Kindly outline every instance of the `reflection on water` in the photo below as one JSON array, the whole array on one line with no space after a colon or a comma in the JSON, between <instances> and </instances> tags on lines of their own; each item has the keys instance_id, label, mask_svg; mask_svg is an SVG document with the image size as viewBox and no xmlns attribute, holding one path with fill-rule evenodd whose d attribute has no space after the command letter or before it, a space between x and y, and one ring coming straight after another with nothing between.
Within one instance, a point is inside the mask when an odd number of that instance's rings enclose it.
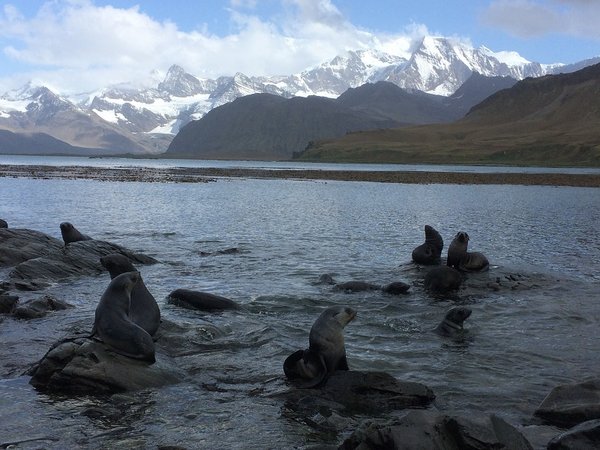
<instances>
[{"instance_id":1,"label":"reflection on water","mask_svg":"<svg viewBox=\"0 0 600 450\"><path fill-rule=\"evenodd\" d=\"M77 180L0 179L0 217L16 228L33 228L60 238L59 223L68 220L84 233L150 254L161 263L140 268L147 286L158 300L164 319L221 331L207 334L197 353L179 359L191 377L184 383L149 392L122 395L109 399L52 397L36 393L20 374L59 338L76 329L91 329L93 312L109 276L87 277L50 289L57 297L77 307L24 323L6 317L0 324L0 444L31 439L18 448L154 448L158 445L178 445L189 448L286 448L339 443L342 436L326 435L285 416L279 400L255 394L264 384L282 384L282 361L293 351L308 345L308 330L323 308L338 303L357 309L358 316L345 330L350 368L386 371L401 379L425 383L435 391L437 408L469 413L500 412L516 423L527 423L544 396L555 384L573 381L598 372L600 253L597 225L600 218L600 197L597 189L510 186L407 185L271 180L221 180L215 183L189 184L118 183ZM471 237L470 249L487 254L493 270L471 279L478 287L500 282L501 290L470 289L451 298L432 298L422 291L422 274L408 262L413 248L423 242L423 225L432 224L444 237L446 250L455 233L465 229ZM237 300L246 310L210 315L168 305L164 297L175 288L205 290ZM396 297L373 291L349 295L315 283L322 273L331 273L337 281L363 280L379 284L402 280L412 285L410 295ZM465 325L469 332L463 341L451 341L431 332L450 306L467 303L474 312ZM218 254L233 247L240 252ZM516 273L515 282L504 277Z\"/></svg>"}]
</instances>

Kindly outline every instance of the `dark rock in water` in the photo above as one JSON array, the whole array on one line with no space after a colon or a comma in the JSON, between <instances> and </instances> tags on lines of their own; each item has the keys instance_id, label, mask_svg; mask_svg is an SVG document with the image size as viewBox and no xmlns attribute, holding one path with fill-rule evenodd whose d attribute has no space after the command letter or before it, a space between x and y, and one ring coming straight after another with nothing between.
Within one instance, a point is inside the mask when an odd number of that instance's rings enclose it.
<instances>
[{"instance_id":1,"label":"dark rock in water","mask_svg":"<svg viewBox=\"0 0 600 450\"><path fill-rule=\"evenodd\" d=\"M0 314L9 314L13 312L18 302L19 297L14 295L0 295Z\"/></svg>"},{"instance_id":2,"label":"dark rock in water","mask_svg":"<svg viewBox=\"0 0 600 450\"><path fill-rule=\"evenodd\" d=\"M341 412L370 414L396 410L426 406L432 402L435 397L431 389L420 383L400 381L385 372L337 371L331 374L324 385L316 389L303 389L293 388L281 394L286 400L286 406L294 411L306 414L311 414L322 406L326 405Z\"/></svg>"},{"instance_id":3,"label":"dark rock in water","mask_svg":"<svg viewBox=\"0 0 600 450\"><path fill-rule=\"evenodd\" d=\"M235 310L240 309L240 306L234 301L221 296L209 293L184 289L176 289L169 294L167 298L168 302L175 305L190 309L212 312L226 310Z\"/></svg>"},{"instance_id":4,"label":"dark rock in water","mask_svg":"<svg viewBox=\"0 0 600 450\"><path fill-rule=\"evenodd\" d=\"M80 394L108 394L117 392L130 391L173 384L182 380L183 376L172 364L158 359L155 364L150 365L142 361L126 357L113 352L102 343L84 337L65 340L58 343L27 373L32 376L30 383L39 390L53 392Z\"/></svg>"},{"instance_id":5,"label":"dark rock in water","mask_svg":"<svg viewBox=\"0 0 600 450\"><path fill-rule=\"evenodd\" d=\"M363 281L347 281L349 282L339 283L334 286L334 289L347 292L359 292L371 290L378 290L382 287L379 285L373 284Z\"/></svg>"},{"instance_id":6,"label":"dark rock in water","mask_svg":"<svg viewBox=\"0 0 600 450\"><path fill-rule=\"evenodd\" d=\"M70 277L97 274L104 271L99 258L112 253L119 253L125 255L134 263L149 264L158 262L153 258L133 252L118 245L103 241L91 240L72 242L67 246L63 246L60 241L44 234L30 230L0 229L0 266L15 266L9 275L9 281L15 287L20 289L35 290L42 286L44 281L59 281Z\"/></svg>"},{"instance_id":7,"label":"dark rock in water","mask_svg":"<svg viewBox=\"0 0 600 450\"><path fill-rule=\"evenodd\" d=\"M11 267L28 260L46 255L53 252L59 252L63 246L62 241L40 232L27 229L4 229L0 228L0 267Z\"/></svg>"},{"instance_id":8,"label":"dark rock in water","mask_svg":"<svg viewBox=\"0 0 600 450\"><path fill-rule=\"evenodd\" d=\"M459 289L463 280L461 273L456 269L446 266L440 266L431 269L426 275L424 281L424 285L425 289L433 293L437 293L441 294L451 292Z\"/></svg>"},{"instance_id":9,"label":"dark rock in water","mask_svg":"<svg viewBox=\"0 0 600 450\"><path fill-rule=\"evenodd\" d=\"M552 424L563 427L570 427L589 420L600 419L600 378L593 378L580 383L561 385L554 388L542 402L535 412L535 415Z\"/></svg>"},{"instance_id":10,"label":"dark rock in water","mask_svg":"<svg viewBox=\"0 0 600 450\"><path fill-rule=\"evenodd\" d=\"M425 449L448 450L460 450L464 449L475 450L509 449L514 450L531 450L532 446L518 430L499 417L493 415L484 421L478 421L461 417L446 416L434 411L414 410L400 418L384 424L372 422L365 423L348 438L343 443L339 448L344 450L363 449L391 449L404 450Z\"/></svg>"},{"instance_id":11,"label":"dark rock in water","mask_svg":"<svg viewBox=\"0 0 600 450\"><path fill-rule=\"evenodd\" d=\"M600 448L600 420L593 420L584 422L569 430L557 436L548 443L547 450L595 450Z\"/></svg>"},{"instance_id":12,"label":"dark rock in water","mask_svg":"<svg viewBox=\"0 0 600 450\"><path fill-rule=\"evenodd\" d=\"M1 219L0 220L0 228L8 228L8 224L5 220Z\"/></svg>"},{"instance_id":13,"label":"dark rock in water","mask_svg":"<svg viewBox=\"0 0 600 450\"><path fill-rule=\"evenodd\" d=\"M389 294L394 295L406 294L410 288L410 285L407 284L403 282L392 282L392 283L382 286L381 289L384 292Z\"/></svg>"},{"instance_id":14,"label":"dark rock in water","mask_svg":"<svg viewBox=\"0 0 600 450\"><path fill-rule=\"evenodd\" d=\"M13 315L19 319L31 319L44 317L46 315L51 311L63 310L66 309L74 307L49 295L45 295L45 296L29 301L15 308Z\"/></svg>"},{"instance_id":15,"label":"dark rock in water","mask_svg":"<svg viewBox=\"0 0 600 450\"><path fill-rule=\"evenodd\" d=\"M323 285L332 285L336 284L336 283L332 275L328 274L322 274L319 278L316 284Z\"/></svg>"},{"instance_id":16,"label":"dark rock in water","mask_svg":"<svg viewBox=\"0 0 600 450\"><path fill-rule=\"evenodd\" d=\"M229 248L221 250L218 250L214 252L210 252L200 251L199 254L203 257L221 255L230 255L242 253L240 249L236 247L232 247L234 248Z\"/></svg>"}]
</instances>

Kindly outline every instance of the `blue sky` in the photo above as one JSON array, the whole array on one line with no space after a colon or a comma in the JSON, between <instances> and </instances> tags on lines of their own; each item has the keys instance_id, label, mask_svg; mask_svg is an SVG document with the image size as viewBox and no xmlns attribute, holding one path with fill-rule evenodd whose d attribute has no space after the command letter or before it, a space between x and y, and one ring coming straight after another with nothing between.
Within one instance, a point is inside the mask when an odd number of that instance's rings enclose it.
<instances>
[{"instance_id":1,"label":"blue sky","mask_svg":"<svg viewBox=\"0 0 600 450\"><path fill-rule=\"evenodd\" d=\"M0 2L0 94L29 80L61 90L73 92L91 90L108 84L136 80L160 78L172 63L179 64L194 75L212 78L240 71L249 75L291 74L328 60L349 49L370 48L404 54L416 40L426 35L456 37L476 47L484 45L494 51L515 51L528 60L544 63L570 63L600 55L600 0L422 0L418 1L310 0L164 0L146 1L109 0L13 0Z\"/></svg>"}]
</instances>

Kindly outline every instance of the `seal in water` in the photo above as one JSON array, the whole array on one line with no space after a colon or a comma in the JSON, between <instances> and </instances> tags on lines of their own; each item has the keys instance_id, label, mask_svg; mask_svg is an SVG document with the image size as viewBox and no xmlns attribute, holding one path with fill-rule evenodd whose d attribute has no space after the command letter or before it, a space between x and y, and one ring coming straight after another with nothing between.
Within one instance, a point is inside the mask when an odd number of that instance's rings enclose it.
<instances>
[{"instance_id":1,"label":"seal in water","mask_svg":"<svg viewBox=\"0 0 600 450\"><path fill-rule=\"evenodd\" d=\"M424 286L426 290L436 293L446 293L452 291L458 290L463 280L463 277L459 271L451 267L445 266L440 266L431 269L425 276L424 281Z\"/></svg>"},{"instance_id":2,"label":"seal in water","mask_svg":"<svg viewBox=\"0 0 600 450\"><path fill-rule=\"evenodd\" d=\"M412 253L412 260L416 263L426 265L431 265L440 264L441 260L441 254L443 247L443 240L439 232L429 225L425 225L425 242L414 249Z\"/></svg>"},{"instance_id":3,"label":"seal in water","mask_svg":"<svg viewBox=\"0 0 600 450\"><path fill-rule=\"evenodd\" d=\"M337 370L349 370L346 357L343 331L345 326L356 317L356 311L349 307L337 306L332 306L323 311L311 328L309 336L309 349L296 351L285 360L283 366L286 377L295 382L300 388L311 388L319 386L325 382L328 375Z\"/></svg>"},{"instance_id":4,"label":"seal in water","mask_svg":"<svg viewBox=\"0 0 600 450\"><path fill-rule=\"evenodd\" d=\"M442 321L434 330L439 335L452 337L460 334L464 331L463 326L463 322L471 315L472 311L471 308L460 306L451 308L446 314L444 319Z\"/></svg>"},{"instance_id":5,"label":"seal in water","mask_svg":"<svg viewBox=\"0 0 600 450\"><path fill-rule=\"evenodd\" d=\"M334 286L334 289L347 292L361 292L371 290L377 290L382 289L380 285L373 284L363 281L349 281L347 282L339 283Z\"/></svg>"},{"instance_id":6,"label":"seal in water","mask_svg":"<svg viewBox=\"0 0 600 450\"><path fill-rule=\"evenodd\" d=\"M150 363L155 363L155 350L154 343L150 334L138 325L131 321L129 317L129 307L131 299L131 293L140 276L138 272L126 272L112 279L100 300L95 312L95 321L91 336L96 336L116 352L125 356L146 361Z\"/></svg>"},{"instance_id":7,"label":"seal in water","mask_svg":"<svg viewBox=\"0 0 600 450\"><path fill-rule=\"evenodd\" d=\"M61 234L65 245L74 242L88 240L92 240L92 238L79 232L71 223L67 222L60 223Z\"/></svg>"},{"instance_id":8,"label":"seal in water","mask_svg":"<svg viewBox=\"0 0 600 450\"><path fill-rule=\"evenodd\" d=\"M129 312L130 319L145 330L153 337L160 325L161 317L160 310L155 299L148 290L140 274L139 278L131 293L131 302ZM100 261L103 267L107 269L112 279L123 273L137 271L127 256L117 253L101 256Z\"/></svg>"},{"instance_id":9,"label":"seal in water","mask_svg":"<svg viewBox=\"0 0 600 450\"><path fill-rule=\"evenodd\" d=\"M462 231L457 233L450 245L448 250L447 265L455 268L461 271L468 272L481 272L487 270L489 267L489 263L485 255L479 252L469 252L467 251L469 239L469 235L465 232Z\"/></svg>"},{"instance_id":10,"label":"seal in water","mask_svg":"<svg viewBox=\"0 0 600 450\"><path fill-rule=\"evenodd\" d=\"M408 284L400 281L396 281L398 282L393 282L383 286L381 288L382 291L389 294L394 295L406 294L410 287Z\"/></svg>"},{"instance_id":11,"label":"seal in water","mask_svg":"<svg viewBox=\"0 0 600 450\"><path fill-rule=\"evenodd\" d=\"M196 291L185 289L177 289L168 294L168 299L169 303L186 308L210 312L226 310L234 310L241 309L239 305L234 301L221 296L205 292Z\"/></svg>"},{"instance_id":12,"label":"seal in water","mask_svg":"<svg viewBox=\"0 0 600 450\"><path fill-rule=\"evenodd\" d=\"M0 220L0 228L8 228L8 224L5 220L1 219Z\"/></svg>"}]
</instances>

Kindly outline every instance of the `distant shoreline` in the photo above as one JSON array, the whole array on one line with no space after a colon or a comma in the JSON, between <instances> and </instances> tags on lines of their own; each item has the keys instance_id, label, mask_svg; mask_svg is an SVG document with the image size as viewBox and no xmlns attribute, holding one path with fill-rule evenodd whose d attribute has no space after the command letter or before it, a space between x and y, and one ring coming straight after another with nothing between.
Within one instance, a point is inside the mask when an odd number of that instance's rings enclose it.
<instances>
[{"instance_id":1,"label":"distant shoreline","mask_svg":"<svg viewBox=\"0 0 600 450\"><path fill-rule=\"evenodd\" d=\"M480 173L409 171L377 171L289 169L225 168L150 168L146 167L126 168L109 168L81 166L13 165L0 164L0 177L47 179L89 179L103 181L138 182L173 182L186 183L215 181L219 178L248 178L271 179L348 181L417 184L527 185L589 187L600 187L600 174L534 173Z\"/></svg>"}]
</instances>

